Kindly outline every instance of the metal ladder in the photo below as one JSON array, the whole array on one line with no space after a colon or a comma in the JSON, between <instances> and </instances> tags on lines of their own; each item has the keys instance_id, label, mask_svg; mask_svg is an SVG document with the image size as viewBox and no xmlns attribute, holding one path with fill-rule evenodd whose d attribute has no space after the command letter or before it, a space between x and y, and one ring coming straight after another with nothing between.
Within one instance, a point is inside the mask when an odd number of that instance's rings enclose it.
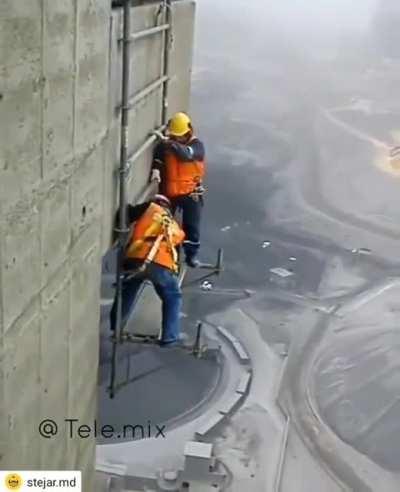
<instances>
[{"instance_id":1,"label":"metal ladder","mask_svg":"<svg viewBox=\"0 0 400 492\"><path fill-rule=\"evenodd\" d=\"M121 117L120 159L119 172L119 227L117 231L119 235L117 260L116 289L117 306L116 325L116 331L113 338L110 384L109 390L111 399L115 394L115 383L118 347L123 341L123 336L121 324L122 318L122 290L123 286L122 269L122 264L125 246L129 231L126 214L126 183L129 178L131 169L137 160L156 140L156 135L149 136L144 143L129 156L128 151L129 121L129 112L143 99L158 89L162 86L162 99L161 126L156 130L161 131L165 128L168 108L169 58L169 52L171 47L172 19L171 0L163 0L160 5L156 20L162 15L164 23L135 33L131 33L131 0L125 0L123 7L123 36L119 41L123 43L122 50L122 98L120 107ZM132 43L160 33L164 35L161 77L156 80L132 96L129 96L131 48Z\"/></svg>"}]
</instances>

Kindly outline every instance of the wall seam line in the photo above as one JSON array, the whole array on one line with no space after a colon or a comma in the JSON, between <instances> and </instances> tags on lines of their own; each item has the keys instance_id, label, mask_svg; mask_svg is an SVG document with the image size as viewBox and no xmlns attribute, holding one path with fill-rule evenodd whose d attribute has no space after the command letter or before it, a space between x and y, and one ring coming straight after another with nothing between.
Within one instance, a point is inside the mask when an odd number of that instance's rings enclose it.
<instances>
[{"instance_id":1,"label":"wall seam line","mask_svg":"<svg viewBox=\"0 0 400 492\"><path fill-rule=\"evenodd\" d=\"M73 155L75 155L77 135L76 136L77 122L77 109L78 75L78 52L79 44L78 40L79 30L79 23L78 0L74 0L74 25L75 23L74 32L74 77L73 100L73 126L72 143Z\"/></svg>"}]
</instances>

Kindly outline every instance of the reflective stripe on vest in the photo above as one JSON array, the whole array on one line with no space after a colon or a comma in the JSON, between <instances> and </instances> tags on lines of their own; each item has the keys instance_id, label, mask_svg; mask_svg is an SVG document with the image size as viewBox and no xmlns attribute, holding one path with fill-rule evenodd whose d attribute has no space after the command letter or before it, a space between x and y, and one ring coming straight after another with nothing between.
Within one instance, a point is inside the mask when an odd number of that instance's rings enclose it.
<instances>
[{"instance_id":1,"label":"reflective stripe on vest","mask_svg":"<svg viewBox=\"0 0 400 492\"><path fill-rule=\"evenodd\" d=\"M189 161L182 161L177 158L175 154L167 151L165 159L166 168L165 173L165 194L169 197L174 197L182 195L187 195L195 191L196 187L200 184L205 173L205 160Z\"/></svg>"},{"instance_id":2,"label":"reflective stripe on vest","mask_svg":"<svg viewBox=\"0 0 400 492\"><path fill-rule=\"evenodd\" d=\"M151 261L166 267L174 271L178 271L177 255L176 246L183 242L185 235L177 223L172 217L164 208L157 204L151 203L145 212L133 226L126 250L125 254L127 258L146 260L151 251L153 245L159 236L163 236L158 249Z\"/></svg>"}]
</instances>

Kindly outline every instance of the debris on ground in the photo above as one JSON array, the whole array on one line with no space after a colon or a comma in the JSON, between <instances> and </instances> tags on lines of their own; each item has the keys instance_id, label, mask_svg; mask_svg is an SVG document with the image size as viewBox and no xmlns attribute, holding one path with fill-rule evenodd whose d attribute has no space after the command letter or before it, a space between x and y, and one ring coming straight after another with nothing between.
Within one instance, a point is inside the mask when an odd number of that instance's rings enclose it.
<instances>
[{"instance_id":1,"label":"debris on ground","mask_svg":"<svg viewBox=\"0 0 400 492\"><path fill-rule=\"evenodd\" d=\"M213 286L213 285L210 281L206 280L204 280L201 284L201 289L205 291L209 291L212 290Z\"/></svg>"},{"instance_id":2,"label":"debris on ground","mask_svg":"<svg viewBox=\"0 0 400 492\"><path fill-rule=\"evenodd\" d=\"M282 288L295 288L296 284L294 273L290 269L286 269L281 267L276 267L269 270L270 274L269 279L270 282L277 285Z\"/></svg>"},{"instance_id":3,"label":"debris on ground","mask_svg":"<svg viewBox=\"0 0 400 492\"><path fill-rule=\"evenodd\" d=\"M274 274L279 276L280 277L285 278L293 275L293 272L290 271L284 268L278 267L274 268L271 268L269 271Z\"/></svg>"},{"instance_id":4,"label":"debris on ground","mask_svg":"<svg viewBox=\"0 0 400 492\"><path fill-rule=\"evenodd\" d=\"M355 248L350 251L354 254L369 255L372 253L372 250L368 248Z\"/></svg>"}]
</instances>

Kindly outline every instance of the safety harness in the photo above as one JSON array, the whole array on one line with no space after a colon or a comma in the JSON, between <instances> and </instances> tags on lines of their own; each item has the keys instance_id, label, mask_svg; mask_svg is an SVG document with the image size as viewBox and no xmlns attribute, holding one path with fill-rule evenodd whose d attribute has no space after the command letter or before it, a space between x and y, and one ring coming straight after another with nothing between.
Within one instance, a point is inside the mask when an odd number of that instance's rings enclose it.
<instances>
[{"instance_id":1,"label":"safety harness","mask_svg":"<svg viewBox=\"0 0 400 492\"><path fill-rule=\"evenodd\" d=\"M203 200L203 196L205 192L206 191L204 186L200 183L196 188L189 196L196 202L201 201Z\"/></svg>"},{"instance_id":2,"label":"safety harness","mask_svg":"<svg viewBox=\"0 0 400 492\"><path fill-rule=\"evenodd\" d=\"M142 264L136 269L132 271L124 271L124 281L127 281L137 276L145 271L149 263L151 263L157 254L160 248L162 241L165 240L167 244L173 259L175 273L178 269L178 256L177 251L173 244L172 234L173 235L172 227L173 219L166 213L162 215L161 222L161 230L144 260Z\"/></svg>"}]
</instances>

